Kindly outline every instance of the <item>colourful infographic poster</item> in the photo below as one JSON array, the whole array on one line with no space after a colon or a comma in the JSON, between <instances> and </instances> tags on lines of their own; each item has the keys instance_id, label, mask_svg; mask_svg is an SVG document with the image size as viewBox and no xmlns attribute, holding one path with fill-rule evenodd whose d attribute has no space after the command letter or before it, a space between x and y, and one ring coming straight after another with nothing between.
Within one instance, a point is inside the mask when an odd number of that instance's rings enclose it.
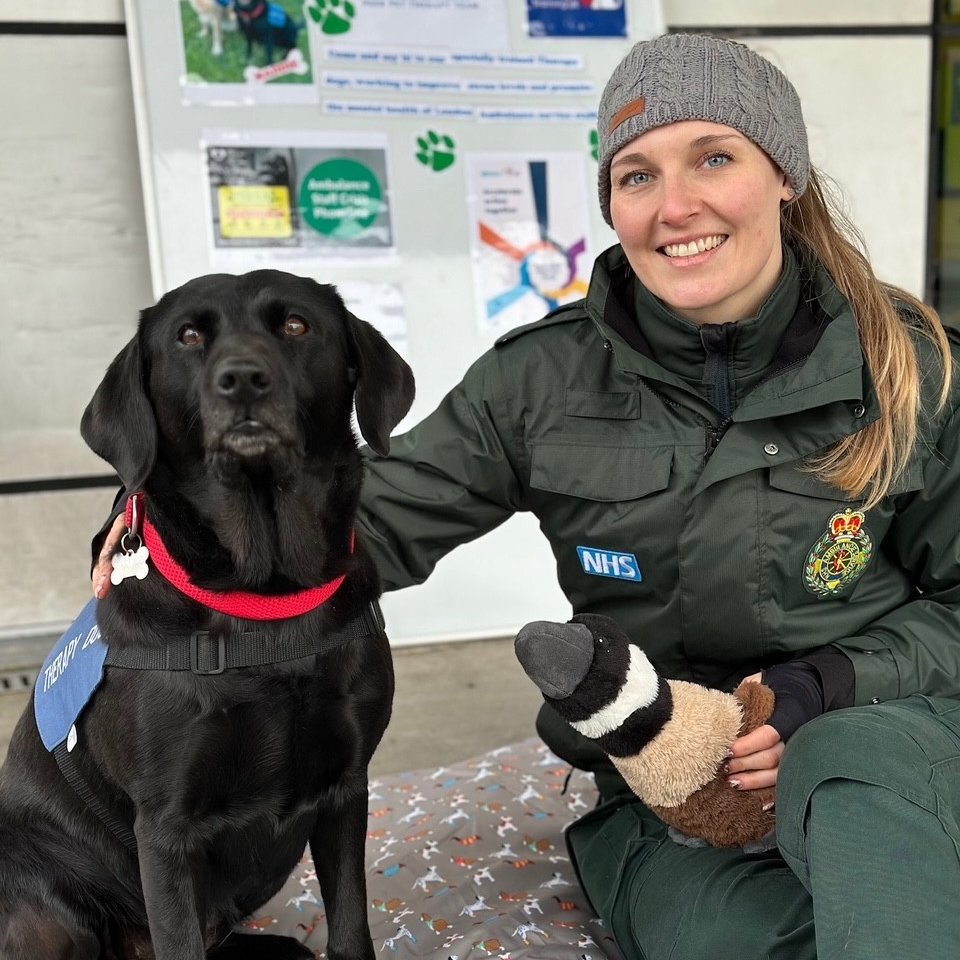
<instances>
[{"instance_id":1,"label":"colourful infographic poster","mask_svg":"<svg viewBox=\"0 0 960 960\"><path fill-rule=\"evenodd\" d=\"M559 305L584 296L592 257L588 250L589 223L584 155L578 152L557 152L536 155L475 153L465 156L471 214L471 243L481 332L496 336L520 324L536 321Z\"/></svg>"}]
</instances>

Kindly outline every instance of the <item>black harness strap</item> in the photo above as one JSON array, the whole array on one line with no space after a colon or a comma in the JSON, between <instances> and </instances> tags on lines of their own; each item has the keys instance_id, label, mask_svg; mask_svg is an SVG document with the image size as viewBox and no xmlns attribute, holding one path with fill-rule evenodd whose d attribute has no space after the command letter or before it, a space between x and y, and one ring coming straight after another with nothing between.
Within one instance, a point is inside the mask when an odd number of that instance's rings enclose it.
<instances>
[{"instance_id":1,"label":"black harness strap","mask_svg":"<svg viewBox=\"0 0 960 960\"><path fill-rule=\"evenodd\" d=\"M137 852L136 840L131 829L110 811L86 780L65 741L59 744L53 751L53 755L66 781L89 809L93 812L118 840L136 856Z\"/></svg>"},{"instance_id":2,"label":"black harness strap","mask_svg":"<svg viewBox=\"0 0 960 960\"><path fill-rule=\"evenodd\" d=\"M385 625L379 604L373 601L341 630L296 642L281 642L271 639L261 630L245 630L226 638L221 635L213 640L207 631L196 631L186 637L177 637L163 647L125 646L108 648L105 665L126 669L173 671L189 670L197 675L219 675L225 670L284 662L311 655L325 654L343 643L383 633ZM126 848L137 856L136 839L131 829L106 806L81 771L65 740L54 749L53 754L64 778L85 804Z\"/></svg>"},{"instance_id":3,"label":"black harness strap","mask_svg":"<svg viewBox=\"0 0 960 960\"><path fill-rule=\"evenodd\" d=\"M262 630L251 629L232 634L228 637L212 635L207 631L195 631L189 635L175 638L162 646L110 645L105 662L107 666L129 669L170 671L190 671L199 675L219 674L228 669L284 662L315 654L324 654L345 642L380 633L385 627L379 604L371 603L359 616L335 633L286 642L273 639Z\"/></svg>"}]
</instances>

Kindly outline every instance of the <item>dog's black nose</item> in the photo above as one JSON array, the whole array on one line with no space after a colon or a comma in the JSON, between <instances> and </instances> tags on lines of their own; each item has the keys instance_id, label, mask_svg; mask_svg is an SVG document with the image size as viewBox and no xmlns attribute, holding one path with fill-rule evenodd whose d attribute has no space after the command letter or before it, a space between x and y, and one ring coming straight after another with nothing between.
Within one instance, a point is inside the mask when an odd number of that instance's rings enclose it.
<instances>
[{"instance_id":1,"label":"dog's black nose","mask_svg":"<svg viewBox=\"0 0 960 960\"><path fill-rule=\"evenodd\" d=\"M251 359L224 358L217 366L214 383L218 394L227 399L235 401L249 401L259 399L268 394L272 388L272 379L269 373L261 364Z\"/></svg>"}]
</instances>

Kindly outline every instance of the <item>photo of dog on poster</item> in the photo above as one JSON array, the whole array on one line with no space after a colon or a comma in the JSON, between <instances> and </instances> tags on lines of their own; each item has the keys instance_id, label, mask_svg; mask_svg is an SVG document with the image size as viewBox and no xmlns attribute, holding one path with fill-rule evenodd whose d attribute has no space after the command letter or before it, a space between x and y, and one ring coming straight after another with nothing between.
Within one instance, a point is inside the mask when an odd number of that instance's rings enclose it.
<instances>
[{"instance_id":1,"label":"photo of dog on poster","mask_svg":"<svg viewBox=\"0 0 960 960\"><path fill-rule=\"evenodd\" d=\"M307 22L302 4L297 0L182 0L179 4L187 77L189 83L311 83L311 63Z\"/></svg>"}]
</instances>

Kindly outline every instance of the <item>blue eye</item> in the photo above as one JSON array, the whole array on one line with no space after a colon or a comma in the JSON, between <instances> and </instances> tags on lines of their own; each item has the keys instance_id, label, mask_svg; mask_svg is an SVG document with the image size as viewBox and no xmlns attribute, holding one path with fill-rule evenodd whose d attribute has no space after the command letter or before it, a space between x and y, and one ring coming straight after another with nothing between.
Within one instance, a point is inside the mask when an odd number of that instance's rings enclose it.
<instances>
[{"instance_id":1,"label":"blue eye","mask_svg":"<svg viewBox=\"0 0 960 960\"><path fill-rule=\"evenodd\" d=\"M727 164L732 159L728 154L718 153L709 156L706 160L706 166L713 168L718 168Z\"/></svg>"},{"instance_id":2,"label":"blue eye","mask_svg":"<svg viewBox=\"0 0 960 960\"><path fill-rule=\"evenodd\" d=\"M650 174L640 171L636 171L625 175L620 180L620 186L636 186L645 185L650 182Z\"/></svg>"}]
</instances>

